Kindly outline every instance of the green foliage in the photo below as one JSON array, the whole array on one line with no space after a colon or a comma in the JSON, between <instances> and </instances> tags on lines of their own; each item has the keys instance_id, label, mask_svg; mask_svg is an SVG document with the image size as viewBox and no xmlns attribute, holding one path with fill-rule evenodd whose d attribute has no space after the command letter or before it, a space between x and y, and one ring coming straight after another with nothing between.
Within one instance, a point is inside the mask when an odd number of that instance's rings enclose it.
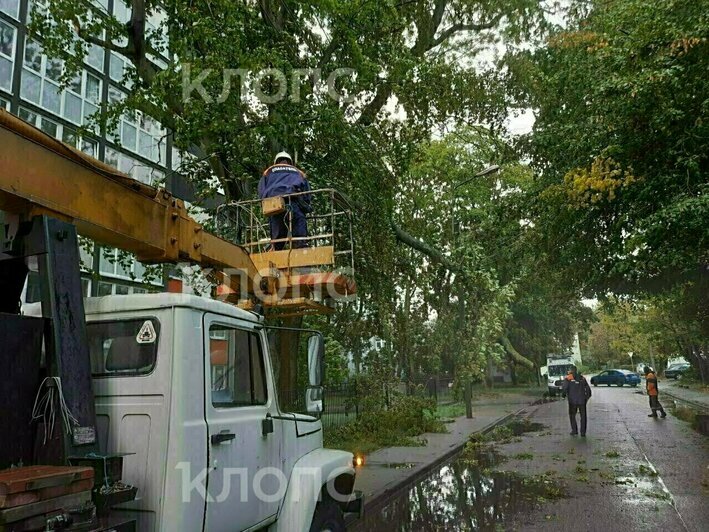
<instances>
[{"instance_id":1,"label":"green foliage","mask_svg":"<svg viewBox=\"0 0 709 532\"><path fill-rule=\"evenodd\" d=\"M423 443L415 437L427 432L445 432L446 430L442 423L435 418L436 405L429 400L414 396L392 394L389 400L389 408L383 405L378 408L370 408L380 403L376 401L366 402L370 409L365 409L356 421L326 431L324 440L327 446L357 452L367 453L382 447L419 445Z\"/></svg>"},{"instance_id":2,"label":"green foliage","mask_svg":"<svg viewBox=\"0 0 709 532\"><path fill-rule=\"evenodd\" d=\"M335 338L327 338L325 342L325 377L327 385L340 385L345 382L349 374L347 358L343 346Z\"/></svg>"}]
</instances>

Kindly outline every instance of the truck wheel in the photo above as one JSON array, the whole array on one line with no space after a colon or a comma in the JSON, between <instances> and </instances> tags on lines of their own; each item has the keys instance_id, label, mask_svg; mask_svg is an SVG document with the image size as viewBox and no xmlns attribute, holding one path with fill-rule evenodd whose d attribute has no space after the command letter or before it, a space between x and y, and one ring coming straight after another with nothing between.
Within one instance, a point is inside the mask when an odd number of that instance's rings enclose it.
<instances>
[{"instance_id":1,"label":"truck wheel","mask_svg":"<svg viewBox=\"0 0 709 532\"><path fill-rule=\"evenodd\" d=\"M324 499L317 504L309 532L345 532L345 524L344 517L340 508L334 500L330 499Z\"/></svg>"}]
</instances>

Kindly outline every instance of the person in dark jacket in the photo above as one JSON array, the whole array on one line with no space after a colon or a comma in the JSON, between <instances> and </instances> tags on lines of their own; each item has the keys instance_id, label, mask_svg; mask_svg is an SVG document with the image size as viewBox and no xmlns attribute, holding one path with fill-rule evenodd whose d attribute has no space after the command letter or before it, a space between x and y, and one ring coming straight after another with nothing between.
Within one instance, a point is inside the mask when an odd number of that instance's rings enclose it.
<instances>
[{"instance_id":1,"label":"person in dark jacket","mask_svg":"<svg viewBox=\"0 0 709 532\"><path fill-rule=\"evenodd\" d=\"M308 237L306 214L312 212L311 201L311 194L305 194L289 197L291 194L310 191L310 185L304 173L293 164L291 156L286 152L281 152L276 157L273 165L264 172L258 184L258 194L260 199L285 196L286 212L274 215L269 217L270 234L273 240L285 239L289 237ZM292 248L308 247L307 240L294 240ZM281 250L285 248L286 242L275 242L272 247L276 250Z\"/></svg>"},{"instance_id":2,"label":"person in dark jacket","mask_svg":"<svg viewBox=\"0 0 709 532\"><path fill-rule=\"evenodd\" d=\"M647 416L657 418L657 412L659 409L661 418L666 418L666 413L659 401L659 396L657 375L654 372L650 367L646 366L643 369L646 380L646 388L649 398L650 407L652 412Z\"/></svg>"},{"instance_id":3,"label":"person in dark jacket","mask_svg":"<svg viewBox=\"0 0 709 532\"><path fill-rule=\"evenodd\" d=\"M572 367L562 385L562 393L568 400L570 424L571 424L571 435L578 435L578 428L576 416L577 412L580 413L581 425L581 436L585 438L587 429L587 412L586 405L592 394L588 381L578 371L575 367Z\"/></svg>"}]
</instances>

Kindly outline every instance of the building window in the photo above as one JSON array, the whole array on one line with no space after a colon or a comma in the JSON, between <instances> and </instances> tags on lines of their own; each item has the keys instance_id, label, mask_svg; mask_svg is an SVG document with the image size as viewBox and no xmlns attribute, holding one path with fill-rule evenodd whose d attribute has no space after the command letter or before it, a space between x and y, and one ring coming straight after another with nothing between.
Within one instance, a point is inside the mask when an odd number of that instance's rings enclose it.
<instances>
[{"instance_id":1,"label":"building window","mask_svg":"<svg viewBox=\"0 0 709 532\"><path fill-rule=\"evenodd\" d=\"M53 137L61 140L67 144L80 150L93 157L97 157L98 153L98 141L80 136L76 129L63 125L26 108L20 107L18 115L22 119Z\"/></svg>"},{"instance_id":2,"label":"building window","mask_svg":"<svg viewBox=\"0 0 709 532\"><path fill-rule=\"evenodd\" d=\"M144 164L134 158L127 155L112 148L108 147L106 149L105 162L133 178L146 184L156 186L164 181L165 173L149 165Z\"/></svg>"},{"instance_id":3,"label":"building window","mask_svg":"<svg viewBox=\"0 0 709 532\"><path fill-rule=\"evenodd\" d=\"M19 20L19 16L20 0L0 0L0 12L4 13L9 16L15 19Z\"/></svg>"},{"instance_id":4,"label":"building window","mask_svg":"<svg viewBox=\"0 0 709 532\"><path fill-rule=\"evenodd\" d=\"M144 278L146 270L145 266L134 259L127 261L125 260L119 261L118 249L102 248L100 254L99 269L99 273L103 275L141 282L146 280ZM158 279L150 282L156 286L162 286L162 279ZM129 293L136 293L132 291Z\"/></svg>"},{"instance_id":5,"label":"building window","mask_svg":"<svg viewBox=\"0 0 709 532\"><path fill-rule=\"evenodd\" d=\"M10 92L12 88L13 69L15 53L16 35L16 28L0 19L0 88Z\"/></svg>"},{"instance_id":6,"label":"building window","mask_svg":"<svg viewBox=\"0 0 709 532\"><path fill-rule=\"evenodd\" d=\"M3 109L4 109L9 111L10 107L10 102L7 100L3 98L0 98L0 108Z\"/></svg>"},{"instance_id":7,"label":"building window","mask_svg":"<svg viewBox=\"0 0 709 532\"><path fill-rule=\"evenodd\" d=\"M21 97L25 100L31 102L56 115L61 116L78 125L89 125L91 117L98 111L101 99L101 79L87 71L83 71L71 80L66 90L60 90L60 81L64 67L63 61L59 59L49 58L44 54L40 43L31 39L25 44L21 89Z\"/></svg>"}]
</instances>

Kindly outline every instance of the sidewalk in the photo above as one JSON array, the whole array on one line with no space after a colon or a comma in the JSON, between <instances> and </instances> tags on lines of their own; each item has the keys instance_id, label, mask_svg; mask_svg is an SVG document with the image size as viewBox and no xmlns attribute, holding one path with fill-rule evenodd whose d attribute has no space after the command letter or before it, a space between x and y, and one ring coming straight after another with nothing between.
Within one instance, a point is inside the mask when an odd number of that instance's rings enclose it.
<instances>
[{"instance_id":1,"label":"sidewalk","mask_svg":"<svg viewBox=\"0 0 709 532\"><path fill-rule=\"evenodd\" d=\"M709 394L704 392L699 391L686 388L680 387L681 381L673 381L663 380L659 387L660 395L665 394L674 398L688 403L696 407L709 412Z\"/></svg>"},{"instance_id":2,"label":"sidewalk","mask_svg":"<svg viewBox=\"0 0 709 532\"><path fill-rule=\"evenodd\" d=\"M488 431L535 400L528 394L505 393L491 401L485 398L473 403L473 419L458 417L451 423L447 423L448 433L423 434L419 437L427 441L427 445L412 447L395 447L380 449L365 457L365 465L357 470L355 489L363 491L366 511L382 506L397 491L415 482L462 449L472 433Z\"/></svg>"}]
</instances>

